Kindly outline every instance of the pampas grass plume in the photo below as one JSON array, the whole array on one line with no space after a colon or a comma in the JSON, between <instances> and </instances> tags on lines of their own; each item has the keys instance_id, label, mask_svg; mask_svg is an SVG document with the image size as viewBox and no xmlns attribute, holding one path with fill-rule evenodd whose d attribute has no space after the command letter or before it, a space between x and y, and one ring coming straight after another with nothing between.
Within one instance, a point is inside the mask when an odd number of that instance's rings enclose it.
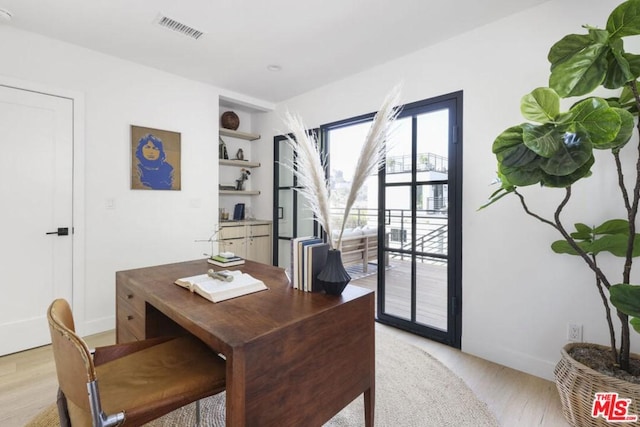
<instances>
[{"instance_id":1,"label":"pampas grass plume","mask_svg":"<svg viewBox=\"0 0 640 427\"><path fill-rule=\"evenodd\" d=\"M287 143L294 154L293 159L286 167L293 171L298 180L296 189L306 200L310 209L327 234L331 249L339 248L348 216L366 179L384 166L386 148L385 144L392 125L397 117L399 112L400 86L396 86L386 97L381 107L373 121L359 155L345 207L337 239L334 241L330 218L330 199L329 184L325 175L326 159L321 155L315 135L309 135L300 117L287 112L284 121L293 137L287 135Z\"/></svg>"}]
</instances>

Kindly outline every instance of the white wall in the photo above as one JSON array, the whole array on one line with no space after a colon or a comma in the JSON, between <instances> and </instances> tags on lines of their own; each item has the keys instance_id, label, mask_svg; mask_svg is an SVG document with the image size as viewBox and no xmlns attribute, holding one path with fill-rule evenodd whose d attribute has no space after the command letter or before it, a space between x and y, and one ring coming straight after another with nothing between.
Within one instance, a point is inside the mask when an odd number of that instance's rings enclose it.
<instances>
[{"instance_id":1,"label":"white wall","mask_svg":"<svg viewBox=\"0 0 640 427\"><path fill-rule=\"evenodd\" d=\"M3 53L0 76L38 83L42 86L72 90L85 94L85 114L84 157L85 175L85 194L77 195L85 204L84 230L77 230L76 239L84 239L86 251L85 277L75 279L75 292L85 293L79 307L74 307L79 331L88 334L115 328L115 272L119 270L199 258L211 246L206 243L194 243L195 239L209 238L217 221L218 145L218 89L91 51L0 25L0 49ZM182 191L130 190L130 128L132 124L180 132L182 145ZM106 209L107 199L113 199L115 209Z\"/></svg>"},{"instance_id":2,"label":"white wall","mask_svg":"<svg viewBox=\"0 0 640 427\"><path fill-rule=\"evenodd\" d=\"M567 322L584 324L584 341L607 343L604 315L595 287L593 278L577 258L552 254L549 244L558 238L551 229L524 215L515 199L504 200L486 210L477 211L495 188L489 185L495 176L496 162L491 152L491 145L496 136L506 128L524 121L519 112L520 97L536 87L547 85L549 67L546 57L550 46L566 34L583 32L581 25L588 24L604 27L609 14L619 0L555 0L442 43L284 102L277 106L276 111L261 118L260 127L264 138L282 129L281 115L286 109L301 114L308 128L375 111L388 91L399 81L404 82L403 101L407 103L459 90L464 90L463 201L463 317L462 344L463 351L539 376L550 378L561 347L565 344ZM613 177L596 173L591 179L601 184L588 188L581 184L574 189L576 196L566 216L568 226L579 220L592 224L620 212L609 206L619 205L619 197L615 197ZM536 188L527 188L532 207L546 215L552 214L555 200L562 196L562 191L540 191ZM260 210L267 213L269 198L261 198ZM271 146L263 145L261 154L265 159L271 154ZM599 156L595 170L610 158ZM605 201L593 201L596 194Z\"/></svg>"}]
</instances>

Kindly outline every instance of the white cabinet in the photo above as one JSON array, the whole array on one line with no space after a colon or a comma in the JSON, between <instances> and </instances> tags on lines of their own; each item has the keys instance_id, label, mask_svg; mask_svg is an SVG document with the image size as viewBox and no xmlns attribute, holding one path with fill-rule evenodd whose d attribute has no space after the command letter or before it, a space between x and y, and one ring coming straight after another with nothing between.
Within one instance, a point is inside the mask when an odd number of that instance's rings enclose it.
<instances>
[{"instance_id":1,"label":"white cabinet","mask_svg":"<svg viewBox=\"0 0 640 427\"><path fill-rule=\"evenodd\" d=\"M245 221L226 221L220 223L219 242L219 247L220 251L232 252L236 255L246 259L266 264L272 264L272 258L271 254L272 244L272 221L252 220Z\"/></svg>"}]
</instances>

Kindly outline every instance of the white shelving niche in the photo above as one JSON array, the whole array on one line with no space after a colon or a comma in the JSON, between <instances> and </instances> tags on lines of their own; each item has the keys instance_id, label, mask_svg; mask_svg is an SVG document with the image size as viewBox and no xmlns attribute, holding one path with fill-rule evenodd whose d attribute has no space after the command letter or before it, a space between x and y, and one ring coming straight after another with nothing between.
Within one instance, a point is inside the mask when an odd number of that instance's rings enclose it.
<instances>
[{"instance_id":1,"label":"white shelving niche","mask_svg":"<svg viewBox=\"0 0 640 427\"><path fill-rule=\"evenodd\" d=\"M253 120L256 114L268 110L264 108L256 108L221 97L219 107L219 117L227 111L232 111L238 115L240 123L237 130L225 129L219 123L219 137L226 144L228 159L218 158L219 172L218 196L220 215L224 212L228 215L228 219L219 218L219 250L231 251L247 259L268 264L272 263L271 248L272 241L271 230L271 220L256 218L252 204L261 193L260 188L260 183L253 173L258 168L262 166L261 162L255 156L257 150L253 150L255 144L265 143L261 139L261 135L253 131ZM234 212L235 206L240 203L245 203L245 218L241 221L234 220ZM241 176L242 169L246 169L251 173L245 182L244 190L236 190L237 181ZM237 159L237 153L240 148L243 152L243 159ZM236 232L243 231L236 236Z\"/></svg>"}]
</instances>

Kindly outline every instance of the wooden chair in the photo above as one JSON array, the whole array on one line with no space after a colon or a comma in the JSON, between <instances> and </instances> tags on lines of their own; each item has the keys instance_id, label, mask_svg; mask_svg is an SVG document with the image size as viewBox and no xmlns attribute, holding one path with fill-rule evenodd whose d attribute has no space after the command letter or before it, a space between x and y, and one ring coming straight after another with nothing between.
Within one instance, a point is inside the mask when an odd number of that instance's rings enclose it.
<instances>
[{"instance_id":1,"label":"wooden chair","mask_svg":"<svg viewBox=\"0 0 640 427\"><path fill-rule=\"evenodd\" d=\"M70 307L65 299L57 299L48 308L48 318L59 385L64 398L59 406L62 426L68 410L68 419L73 426L114 426L118 425L135 426L141 425L192 402L225 390L225 361L195 337L161 338L96 348L94 355L90 352L86 344L75 332L75 325Z\"/></svg>"}]
</instances>

